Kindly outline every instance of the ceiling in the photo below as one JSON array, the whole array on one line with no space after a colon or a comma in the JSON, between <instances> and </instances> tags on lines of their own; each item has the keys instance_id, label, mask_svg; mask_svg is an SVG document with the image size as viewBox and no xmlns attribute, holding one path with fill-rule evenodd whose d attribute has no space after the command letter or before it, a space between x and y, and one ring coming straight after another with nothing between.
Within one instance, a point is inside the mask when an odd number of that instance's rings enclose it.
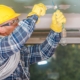
<instances>
[{"instance_id":1,"label":"ceiling","mask_svg":"<svg viewBox=\"0 0 80 80\"><path fill-rule=\"evenodd\" d=\"M46 5L52 5L52 0L0 0L0 4L4 4L9 6L13 8L16 12L21 13L27 13L31 11L31 9L27 8L24 7L27 6L33 6L35 4L40 3L44 3ZM60 6L60 9L65 13L80 13L80 8L79 10L80 4L80 0L53 0L53 2L59 6ZM53 13L54 10L53 9L49 9L48 11L47 9L47 13Z\"/></svg>"},{"instance_id":2,"label":"ceiling","mask_svg":"<svg viewBox=\"0 0 80 80\"><path fill-rule=\"evenodd\" d=\"M53 7L53 1L55 5L56 3L59 8L64 14L67 20L67 23L65 24L65 28L70 30L71 29L77 29L79 30L75 32L69 31L71 32L67 31L67 35L66 40L65 38L67 44L71 44L75 43L76 44L80 43L80 35L79 37L80 33L80 8L79 10L80 6L80 0L0 0L0 4L2 4L12 7L17 13L21 13L21 16L18 18L22 19L26 17L26 16L31 10L34 4L40 3L44 3L47 7ZM51 19L52 15L55 10L53 9L49 9L48 8L47 13L45 16L40 18L40 22L37 24L36 25L37 32L35 32L36 30L34 31L31 37L28 41L27 44L31 44L42 43L45 39L49 32L50 31L45 31L47 30L45 29L50 30ZM61 42L63 41L63 37L61 41L60 43L64 43L65 42ZM42 32L43 27L44 29ZM45 23L47 24L44 24Z\"/></svg>"},{"instance_id":3,"label":"ceiling","mask_svg":"<svg viewBox=\"0 0 80 80\"><path fill-rule=\"evenodd\" d=\"M80 31L76 30L77 31L67 31L66 33L66 37L64 38L62 37L60 41L60 44L64 46L66 46L68 44L80 44ZM41 30L37 31L34 31L31 37L26 43L27 44L39 44L45 41L46 38L49 32L49 30L44 30L46 31L43 30L39 31Z\"/></svg>"}]
</instances>

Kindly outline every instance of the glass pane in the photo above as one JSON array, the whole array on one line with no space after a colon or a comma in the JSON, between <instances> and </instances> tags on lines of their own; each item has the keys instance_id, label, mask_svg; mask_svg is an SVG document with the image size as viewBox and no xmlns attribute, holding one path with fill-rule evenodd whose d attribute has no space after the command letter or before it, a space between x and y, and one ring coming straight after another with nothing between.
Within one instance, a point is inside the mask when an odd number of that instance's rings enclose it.
<instances>
[{"instance_id":1,"label":"glass pane","mask_svg":"<svg viewBox=\"0 0 80 80\"><path fill-rule=\"evenodd\" d=\"M72 44L71 45L63 46L59 45L56 50L54 55L49 59L47 60L47 64L39 65L37 63L30 66L31 80L80 80L80 45L78 44L79 45L75 44L77 45Z\"/></svg>"}]
</instances>

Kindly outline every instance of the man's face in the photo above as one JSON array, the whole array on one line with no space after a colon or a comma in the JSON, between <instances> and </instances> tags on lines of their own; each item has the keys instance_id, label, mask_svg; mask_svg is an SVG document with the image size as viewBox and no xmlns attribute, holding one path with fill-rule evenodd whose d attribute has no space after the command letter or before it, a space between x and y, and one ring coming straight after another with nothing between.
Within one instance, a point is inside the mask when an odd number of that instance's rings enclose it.
<instances>
[{"instance_id":1,"label":"man's face","mask_svg":"<svg viewBox=\"0 0 80 80\"><path fill-rule=\"evenodd\" d=\"M10 35L13 31L18 25L19 19L17 18L15 18L11 20L6 22L6 23L1 24L0 27L0 35L5 36L6 36Z\"/></svg>"}]
</instances>

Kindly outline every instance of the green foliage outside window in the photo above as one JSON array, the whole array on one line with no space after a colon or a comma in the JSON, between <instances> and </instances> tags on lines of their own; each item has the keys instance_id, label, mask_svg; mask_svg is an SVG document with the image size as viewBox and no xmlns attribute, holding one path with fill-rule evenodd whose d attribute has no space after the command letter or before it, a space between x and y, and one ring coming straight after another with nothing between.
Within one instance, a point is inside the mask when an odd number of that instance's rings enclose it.
<instances>
[{"instance_id":1,"label":"green foliage outside window","mask_svg":"<svg viewBox=\"0 0 80 80\"><path fill-rule=\"evenodd\" d=\"M36 64L31 65L30 68L31 76L31 80L80 80L80 45L72 45L62 46L60 44L56 50L55 55L56 55L56 59L53 58L53 57L49 60L48 64L44 65L40 65L40 66Z\"/></svg>"}]
</instances>

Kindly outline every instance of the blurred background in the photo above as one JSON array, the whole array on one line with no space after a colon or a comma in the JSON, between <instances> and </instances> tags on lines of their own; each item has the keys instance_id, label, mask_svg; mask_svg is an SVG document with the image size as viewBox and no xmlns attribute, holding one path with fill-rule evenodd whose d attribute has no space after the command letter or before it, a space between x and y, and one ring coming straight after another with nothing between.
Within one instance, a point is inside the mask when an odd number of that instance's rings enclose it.
<instances>
[{"instance_id":1,"label":"blurred background","mask_svg":"<svg viewBox=\"0 0 80 80\"><path fill-rule=\"evenodd\" d=\"M59 45L58 48L57 48L55 53L52 58L51 58L45 62L41 62L36 64L31 65L30 69L31 75L31 80L80 80L80 45L70 44L72 45L68 45L64 47L64 46Z\"/></svg>"}]
</instances>

